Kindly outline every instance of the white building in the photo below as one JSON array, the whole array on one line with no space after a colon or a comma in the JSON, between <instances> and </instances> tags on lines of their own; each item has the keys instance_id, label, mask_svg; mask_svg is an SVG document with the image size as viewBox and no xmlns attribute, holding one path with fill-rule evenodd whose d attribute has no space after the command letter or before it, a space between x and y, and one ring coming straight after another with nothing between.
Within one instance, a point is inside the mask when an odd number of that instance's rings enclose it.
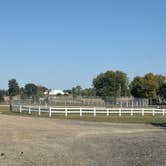
<instances>
[{"instance_id":1,"label":"white building","mask_svg":"<svg viewBox=\"0 0 166 166\"><path fill-rule=\"evenodd\" d=\"M56 90L54 89L48 92L45 92L45 95L49 94L51 96L61 95L65 95L65 93L61 90Z\"/></svg>"}]
</instances>

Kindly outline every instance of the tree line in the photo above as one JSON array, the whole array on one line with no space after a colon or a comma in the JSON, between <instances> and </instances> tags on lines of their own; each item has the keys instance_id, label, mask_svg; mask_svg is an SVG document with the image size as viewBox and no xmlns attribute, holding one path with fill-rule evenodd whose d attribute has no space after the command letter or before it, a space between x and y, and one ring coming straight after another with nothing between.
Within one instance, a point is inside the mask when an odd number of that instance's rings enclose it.
<instances>
[{"instance_id":1,"label":"tree line","mask_svg":"<svg viewBox=\"0 0 166 166\"><path fill-rule=\"evenodd\" d=\"M153 104L158 104L165 103L166 99L166 78L164 75L158 74L148 73L143 76L137 76L131 81L129 81L129 79L126 73L121 71L110 71L112 70L101 73L94 78L92 82L92 88L84 88L84 89L80 86L72 87L74 88L68 90L64 90L64 92L66 92L74 97L80 96L89 97L100 97L104 99L108 99L113 97L117 98L122 97L130 97L132 96L138 98L144 98L149 99L150 103ZM10 79L8 85L8 90L0 90L0 101L4 100L3 99L3 96L6 95L10 96L10 98L17 95L22 96L20 97L24 99L27 98L32 98L30 99L38 98L43 96L45 91L49 89L48 88L44 86L35 85L34 83L29 83L27 84L23 87L19 87L19 85L16 79Z\"/></svg>"},{"instance_id":2,"label":"tree line","mask_svg":"<svg viewBox=\"0 0 166 166\"><path fill-rule=\"evenodd\" d=\"M2 102L4 100L4 96L9 96L11 100L14 96L18 96L19 95L21 99L25 99L29 98L34 100L35 99L43 96L45 91L48 90L45 86L37 85L36 85L33 83L29 83L24 86L25 87L20 87L16 79L11 79L10 81L9 79L8 86L8 90L0 90L0 101Z\"/></svg>"},{"instance_id":3,"label":"tree line","mask_svg":"<svg viewBox=\"0 0 166 166\"><path fill-rule=\"evenodd\" d=\"M138 76L134 77L132 81L129 81L127 74L121 71L107 71L103 73L100 73L97 77L93 79L92 83L93 87L88 89L82 89L79 85L71 89L73 90L67 90L75 96L79 95L84 96L98 96L103 98L104 99L114 98L125 97L130 97L132 96L136 98L144 98L149 99L151 105L152 104L161 104L166 102L166 78L164 75L158 74L148 73L143 76Z\"/></svg>"}]
</instances>

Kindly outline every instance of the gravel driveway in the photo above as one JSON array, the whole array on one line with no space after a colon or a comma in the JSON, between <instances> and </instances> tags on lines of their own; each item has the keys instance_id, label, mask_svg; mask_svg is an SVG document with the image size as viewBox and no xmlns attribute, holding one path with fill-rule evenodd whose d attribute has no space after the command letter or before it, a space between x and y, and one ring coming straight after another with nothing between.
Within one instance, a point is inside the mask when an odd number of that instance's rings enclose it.
<instances>
[{"instance_id":1,"label":"gravel driveway","mask_svg":"<svg viewBox=\"0 0 166 166\"><path fill-rule=\"evenodd\" d=\"M38 118L15 116L0 115L0 166L73 166L166 166L166 129L159 128L151 125L139 124L125 124L103 123L90 122L66 120L61 120L45 118Z\"/></svg>"}]
</instances>

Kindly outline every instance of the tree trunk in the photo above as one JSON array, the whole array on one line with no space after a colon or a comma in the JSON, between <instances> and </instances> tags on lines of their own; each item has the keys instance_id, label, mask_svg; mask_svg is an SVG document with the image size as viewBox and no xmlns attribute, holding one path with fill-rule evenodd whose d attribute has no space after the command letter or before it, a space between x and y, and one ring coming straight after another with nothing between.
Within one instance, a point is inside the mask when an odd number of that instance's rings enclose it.
<instances>
[{"instance_id":1,"label":"tree trunk","mask_svg":"<svg viewBox=\"0 0 166 166\"><path fill-rule=\"evenodd\" d=\"M10 112L14 111L13 110L12 103L12 96L10 96Z\"/></svg>"}]
</instances>

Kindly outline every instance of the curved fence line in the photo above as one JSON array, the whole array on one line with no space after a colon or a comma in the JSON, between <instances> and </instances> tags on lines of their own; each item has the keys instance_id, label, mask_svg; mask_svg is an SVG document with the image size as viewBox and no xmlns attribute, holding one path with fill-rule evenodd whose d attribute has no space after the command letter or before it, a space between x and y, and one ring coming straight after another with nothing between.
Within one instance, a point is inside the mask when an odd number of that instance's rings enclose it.
<instances>
[{"instance_id":1,"label":"curved fence line","mask_svg":"<svg viewBox=\"0 0 166 166\"><path fill-rule=\"evenodd\" d=\"M91 114L95 117L97 114L109 116L112 114L117 114L120 116L122 116L122 114L129 114L132 116L135 114L141 114L143 117L145 114L149 114L154 116L157 114L159 114L165 116L166 112L166 109L147 108L117 108L93 107L50 107L36 106L18 105L13 105L13 112L18 112L22 113L23 112L27 112L30 114L33 112L39 113L38 114L40 117L41 113L48 113L49 118L50 117L54 114L63 114L67 117L70 114L78 114L79 116L83 116L83 114Z\"/></svg>"}]
</instances>

